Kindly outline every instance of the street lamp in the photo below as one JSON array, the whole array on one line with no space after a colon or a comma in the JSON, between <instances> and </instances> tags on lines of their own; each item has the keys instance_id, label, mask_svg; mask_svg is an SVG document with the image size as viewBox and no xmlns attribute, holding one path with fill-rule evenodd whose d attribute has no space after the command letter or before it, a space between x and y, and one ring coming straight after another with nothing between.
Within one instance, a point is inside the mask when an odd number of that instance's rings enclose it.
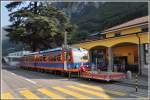
<instances>
[{"instance_id":1,"label":"street lamp","mask_svg":"<svg viewBox=\"0 0 150 100\"><path fill-rule=\"evenodd\" d=\"M136 35L138 39L138 64L139 68L138 66L138 72L136 76L136 82L135 80L136 88L136 93L138 90L138 76L141 75L141 48L140 47L141 41L139 36L138 33Z\"/></svg>"},{"instance_id":2,"label":"street lamp","mask_svg":"<svg viewBox=\"0 0 150 100\"><path fill-rule=\"evenodd\" d=\"M138 39L138 67L139 65L138 70L138 75L141 75L141 50L140 46L141 42L140 35L139 37L138 32L136 35Z\"/></svg>"}]
</instances>

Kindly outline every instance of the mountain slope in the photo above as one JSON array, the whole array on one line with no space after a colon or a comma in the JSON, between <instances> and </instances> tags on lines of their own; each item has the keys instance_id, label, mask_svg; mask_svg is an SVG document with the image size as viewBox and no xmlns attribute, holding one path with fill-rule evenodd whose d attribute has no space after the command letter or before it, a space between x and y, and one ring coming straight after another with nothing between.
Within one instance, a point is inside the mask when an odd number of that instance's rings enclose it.
<instances>
[{"instance_id":1,"label":"mountain slope","mask_svg":"<svg viewBox=\"0 0 150 100\"><path fill-rule=\"evenodd\" d=\"M71 42L74 43L74 42L86 39L89 35L89 34L93 34L93 33L102 31L109 28L117 25L130 20L147 15L148 15L148 3L146 2L91 2L60 2L58 3L53 3L53 7L54 6L65 11L70 18L72 22L73 23L77 25L78 29L76 33L71 35Z\"/></svg>"}]
</instances>

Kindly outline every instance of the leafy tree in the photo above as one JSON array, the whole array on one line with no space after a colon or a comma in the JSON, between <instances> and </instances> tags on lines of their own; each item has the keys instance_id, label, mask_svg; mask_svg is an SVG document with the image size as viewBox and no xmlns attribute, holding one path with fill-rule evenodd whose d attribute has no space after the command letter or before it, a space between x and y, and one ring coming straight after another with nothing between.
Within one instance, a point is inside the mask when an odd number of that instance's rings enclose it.
<instances>
[{"instance_id":1,"label":"leafy tree","mask_svg":"<svg viewBox=\"0 0 150 100\"><path fill-rule=\"evenodd\" d=\"M21 42L24 43L29 46L34 51L38 50L39 49L44 49L51 48L62 45L64 38L63 40L64 31L66 31L71 34L74 28L71 24L69 20L63 11L49 5L48 2L28 2L30 3L24 2L10 2L6 7L11 13L9 14L10 18L10 20L12 23L12 25L8 26L10 27L5 29L8 33L9 31L8 37L10 37L10 40L17 43L17 42ZM23 6L19 6L21 5L25 4L23 3L27 3Z\"/></svg>"}]
</instances>

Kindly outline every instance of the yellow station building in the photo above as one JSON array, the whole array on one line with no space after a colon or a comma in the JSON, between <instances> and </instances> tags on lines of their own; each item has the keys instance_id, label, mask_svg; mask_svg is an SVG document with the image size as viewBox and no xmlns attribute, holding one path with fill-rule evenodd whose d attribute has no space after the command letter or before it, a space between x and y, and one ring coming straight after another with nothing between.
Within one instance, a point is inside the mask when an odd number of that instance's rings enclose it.
<instances>
[{"instance_id":1,"label":"yellow station building","mask_svg":"<svg viewBox=\"0 0 150 100\"><path fill-rule=\"evenodd\" d=\"M92 38L80 43L72 45L75 47L79 47L84 48L89 50L90 54L90 61L93 62L97 62L95 63L99 66L107 65L109 70L113 71L120 67L123 66L124 71L130 70L134 72L139 72L139 73L144 75L148 75L148 46L149 42L148 35L149 35L148 30L148 16L143 16L145 17L138 18L113 27L103 31L98 34L91 36ZM116 70L120 71L122 70L118 70L118 69Z\"/></svg>"}]
</instances>

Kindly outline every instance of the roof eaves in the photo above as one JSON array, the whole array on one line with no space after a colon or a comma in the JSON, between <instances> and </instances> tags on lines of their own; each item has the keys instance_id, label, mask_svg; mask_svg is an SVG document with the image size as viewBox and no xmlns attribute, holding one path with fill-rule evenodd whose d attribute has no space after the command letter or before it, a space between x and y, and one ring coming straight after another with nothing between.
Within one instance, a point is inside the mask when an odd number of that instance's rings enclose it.
<instances>
[{"instance_id":1,"label":"roof eaves","mask_svg":"<svg viewBox=\"0 0 150 100\"><path fill-rule=\"evenodd\" d=\"M147 22L144 23L136 24L124 27L122 27L110 30L106 30L102 31L101 35L102 34L106 34L110 32L114 32L119 31L125 29L127 29L139 26L144 25L149 23Z\"/></svg>"}]
</instances>

